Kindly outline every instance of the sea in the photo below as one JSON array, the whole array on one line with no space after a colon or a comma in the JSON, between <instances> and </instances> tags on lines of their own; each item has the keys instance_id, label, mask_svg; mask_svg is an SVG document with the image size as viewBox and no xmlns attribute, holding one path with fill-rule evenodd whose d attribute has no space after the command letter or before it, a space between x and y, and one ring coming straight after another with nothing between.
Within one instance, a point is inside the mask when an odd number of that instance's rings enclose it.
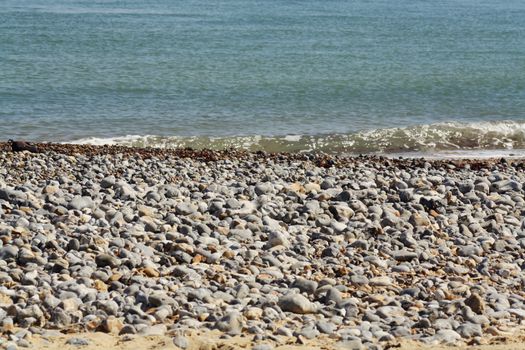
<instances>
[{"instance_id":1,"label":"sea","mask_svg":"<svg viewBox=\"0 0 525 350\"><path fill-rule=\"evenodd\" d=\"M494 155L525 156L525 0L97 0L0 0L0 140L23 139L28 141L109 144L146 147L181 147L301 152L319 151L337 154Z\"/></svg>"}]
</instances>

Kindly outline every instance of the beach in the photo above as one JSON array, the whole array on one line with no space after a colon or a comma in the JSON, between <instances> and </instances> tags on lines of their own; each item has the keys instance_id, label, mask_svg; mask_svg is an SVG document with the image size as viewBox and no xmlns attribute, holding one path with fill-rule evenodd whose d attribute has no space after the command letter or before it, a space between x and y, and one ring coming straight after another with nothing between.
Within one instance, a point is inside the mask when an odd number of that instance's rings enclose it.
<instances>
[{"instance_id":1,"label":"beach","mask_svg":"<svg viewBox=\"0 0 525 350\"><path fill-rule=\"evenodd\" d=\"M448 348L490 350L525 349L525 70L524 1L421 1L313 0L291 1L168 1L1 0L0 5L0 349L71 349L294 350L304 349L443 350Z\"/></svg>"},{"instance_id":2,"label":"beach","mask_svg":"<svg viewBox=\"0 0 525 350\"><path fill-rule=\"evenodd\" d=\"M307 348L344 349L438 349L442 346L477 346L481 349L521 348L522 321L525 317L524 277L523 272L525 159L412 159L371 156L350 157L316 154L138 148L56 144L35 144L38 153L11 152L9 143L0 144L0 323L4 348L143 348L223 349L252 348L257 350Z\"/></svg>"}]
</instances>

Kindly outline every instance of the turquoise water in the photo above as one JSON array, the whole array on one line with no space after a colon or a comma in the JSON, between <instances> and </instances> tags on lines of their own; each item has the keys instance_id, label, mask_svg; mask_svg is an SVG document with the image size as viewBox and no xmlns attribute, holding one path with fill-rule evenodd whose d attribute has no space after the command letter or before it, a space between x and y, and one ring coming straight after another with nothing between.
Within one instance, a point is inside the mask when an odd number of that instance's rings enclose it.
<instances>
[{"instance_id":1,"label":"turquoise water","mask_svg":"<svg viewBox=\"0 0 525 350\"><path fill-rule=\"evenodd\" d=\"M162 0L153 1L1 0L0 5L0 134L4 138L20 138L42 141L69 141L177 146L184 145L238 146L298 150L310 147L351 152L448 149L525 148L525 0L489 1L425 1L409 0L387 1L343 0L265 1L233 0L215 2Z\"/></svg>"}]
</instances>

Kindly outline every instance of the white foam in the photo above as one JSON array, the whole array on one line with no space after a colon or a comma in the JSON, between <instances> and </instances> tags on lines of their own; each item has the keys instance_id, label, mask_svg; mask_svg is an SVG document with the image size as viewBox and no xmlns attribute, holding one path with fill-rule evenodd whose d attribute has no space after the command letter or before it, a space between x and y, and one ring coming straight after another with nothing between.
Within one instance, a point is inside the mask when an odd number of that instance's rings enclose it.
<instances>
[{"instance_id":1,"label":"white foam","mask_svg":"<svg viewBox=\"0 0 525 350\"><path fill-rule=\"evenodd\" d=\"M149 135L127 135L125 136L119 136L103 138L95 137L89 137L62 143L80 144L93 145L99 146L104 145L113 145L132 146L136 145L160 147L161 148L165 146L166 141L174 142L179 138L173 137L165 138L161 136Z\"/></svg>"},{"instance_id":2,"label":"white foam","mask_svg":"<svg viewBox=\"0 0 525 350\"><path fill-rule=\"evenodd\" d=\"M62 142L65 143L78 144L101 145L113 145L131 142L140 138L142 136L136 135L127 135L129 136L111 137L107 138L89 137L71 141L67 142Z\"/></svg>"},{"instance_id":3,"label":"white foam","mask_svg":"<svg viewBox=\"0 0 525 350\"><path fill-rule=\"evenodd\" d=\"M463 123L453 122L414 126L403 128L393 128L369 130L350 134L264 136L259 135L223 137L185 136L130 135L104 138L90 137L72 141L76 144L109 145L118 145L140 147L173 148L183 147L220 149L233 148L251 150L283 151L300 152L318 151L349 154L369 153L376 154L382 153L394 155L401 152L406 155L412 152L415 156L440 157L494 157L509 156L509 150L518 149L514 152L523 156L521 149L525 149L525 122L503 121L499 122Z\"/></svg>"},{"instance_id":4,"label":"white foam","mask_svg":"<svg viewBox=\"0 0 525 350\"><path fill-rule=\"evenodd\" d=\"M284 138L285 141L292 142L299 142L301 140L302 136L303 135L286 135Z\"/></svg>"},{"instance_id":5,"label":"white foam","mask_svg":"<svg viewBox=\"0 0 525 350\"><path fill-rule=\"evenodd\" d=\"M525 157L525 149L506 150L492 149L490 150L467 150L445 151L440 151L431 153L421 152L393 153L383 155L389 158L397 158L399 157L408 158L443 159L480 159L503 158L520 159Z\"/></svg>"}]
</instances>

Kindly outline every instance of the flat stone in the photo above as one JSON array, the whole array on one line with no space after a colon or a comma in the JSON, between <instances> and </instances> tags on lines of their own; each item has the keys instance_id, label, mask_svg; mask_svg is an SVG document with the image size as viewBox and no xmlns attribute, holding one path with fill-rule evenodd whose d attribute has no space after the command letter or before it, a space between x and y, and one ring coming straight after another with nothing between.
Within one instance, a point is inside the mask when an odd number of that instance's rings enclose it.
<instances>
[{"instance_id":1,"label":"flat stone","mask_svg":"<svg viewBox=\"0 0 525 350\"><path fill-rule=\"evenodd\" d=\"M299 314L304 314L316 312L316 308L307 298L300 294L289 294L284 296L279 299L279 305L283 311L286 311Z\"/></svg>"},{"instance_id":2,"label":"flat stone","mask_svg":"<svg viewBox=\"0 0 525 350\"><path fill-rule=\"evenodd\" d=\"M369 284L372 286L380 286L384 287L393 285L392 284L392 281L390 277L386 276L377 276L379 277L374 277L369 280Z\"/></svg>"},{"instance_id":3,"label":"flat stone","mask_svg":"<svg viewBox=\"0 0 525 350\"><path fill-rule=\"evenodd\" d=\"M404 250L399 250L401 251L395 251L393 255L393 258L397 261L404 262L411 261L418 258L418 254L417 253Z\"/></svg>"},{"instance_id":4,"label":"flat stone","mask_svg":"<svg viewBox=\"0 0 525 350\"><path fill-rule=\"evenodd\" d=\"M66 343L67 345L80 346L86 346L90 344L89 340L84 338L81 338L75 337L67 340Z\"/></svg>"},{"instance_id":5,"label":"flat stone","mask_svg":"<svg viewBox=\"0 0 525 350\"><path fill-rule=\"evenodd\" d=\"M460 334L463 338L469 338L481 336L483 335L483 332L481 327L479 324L475 324L468 322L459 326L456 330L456 332Z\"/></svg>"},{"instance_id":6,"label":"flat stone","mask_svg":"<svg viewBox=\"0 0 525 350\"><path fill-rule=\"evenodd\" d=\"M110 316L102 322L101 327L102 331L109 333L115 334L119 334L119 333L124 326L123 321L113 316Z\"/></svg>"},{"instance_id":7,"label":"flat stone","mask_svg":"<svg viewBox=\"0 0 525 350\"><path fill-rule=\"evenodd\" d=\"M316 324L317 329L322 333L327 334L332 334L335 332L336 328L336 327L333 323L322 321L318 321Z\"/></svg>"},{"instance_id":8,"label":"flat stone","mask_svg":"<svg viewBox=\"0 0 525 350\"><path fill-rule=\"evenodd\" d=\"M94 204L93 200L89 197L83 196L85 197L76 196L69 202L68 207L70 209L79 210L85 209L87 208L92 209L94 208Z\"/></svg>"},{"instance_id":9,"label":"flat stone","mask_svg":"<svg viewBox=\"0 0 525 350\"><path fill-rule=\"evenodd\" d=\"M98 255L95 259L97 266L101 267L105 267L108 266L113 268L118 266L120 265L120 261L115 257L109 254L108 254L103 253Z\"/></svg>"},{"instance_id":10,"label":"flat stone","mask_svg":"<svg viewBox=\"0 0 525 350\"><path fill-rule=\"evenodd\" d=\"M101 180L100 185L103 188L109 188L114 186L116 182L116 178L113 176L107 176Z\"/></svg>"},{"instance_id":11,"label":"flat stone","mask_svg":"<svg viewBox=\"0 0 525 350\"><path fill-rule=\"evenodd\" d=\"M341 293L337 288L331 287L333 288L328 289L324 299L324 303L327 304L330 302L332 302L336 304L336 305L340 305L342 302L343 301Z\"/></svg>"},{"instance_id":12,"label":"flat stone","mask_svg":"<svg viewBox=\"0 0 525 350\"><path fill-rule=\"evenodd\" d=\"M452 344L461 339L461 335L456 332L456 331L448 329L442 329L437 331L433 338L437 341L441 343L445 343Z\"/></svg>"},{"instance_id":13,"label":"flat stone","mask_svg":"<svg viewBox=\"0 0 525 350\"><path fill-rule=\"evenodd\" d=\"M187 339L183 336L179 335L173 338L173 344L177 347L181 349L187 349L189 345L189 343Z\"/></svg>"},{"instance_id":14,"label":"flat stone","mask_svg":"<svg viewBox=\"0 0 525 350\"><path fill-rule=\"evenodd\" d=\"M364 350L366 349L361 340L359 339L354 339L350 340L344 340L335 344L335 349L340 350Z\"/></svg>"},{"instance_id":15,"label":"flat stone","mask_svg":"<svg viewBox=\"0 0 525 350\"><path fill-rule=\"evenodd\" d=\"M22 191L6 188L0 188L0 199L2 199L8 201L12 203L16 203L17 201L21 202L27 200L27 194Z\"/></svg>"},{"instance_id":16,"label":"flat stone","mask_svg":"<svg viewBox=\"0 0 525 350\"><path fill-rule=\"evenodd\" d=\"M377 309L376 314L380 317L384 319L386 318L399 317L403 317L405 313L405 311L403 308L395 306L382 306Z\"/></svg>"},{"instance_id":17,"label":"flat stone","mask_svg":"<svg viewBox=\"0 0 525 350\"><path fill-rule=\"evenodd\" d=\"M197 212L197 207L194 205L190 203L183 202L178 204L177 203L176 209L175 207L177 213L181 215L191 215Z\"/></svg>"},{"instance_id":18,"label":"flat stone","mask_svg":"<svg viewBox=\"0 0 525 350\"><path fill-rule=\"evenodd\" d=\"M302 278L297 278L292 285L293 288L298 288L301 292L309 294L314 294L319 284L315 281L309 280Z\"/></svg>"},{"instance_id":19,"label":"flat stone","mask_svg":"<svg viewBox=\"0 0 525 350\"><path fill-rule=\"evenodd\" d=\"M139 334L143 336L163 336L166 334L167 330L167 326L164 324L155 324L157 325L149 326L144 328L139 331Z\"/></svg>"},{"instance_id":20,"label":"flat stone","mask_svg":"<svg viewBox=\"0 0 525 350\"><path fill-rule=\"evenodd\" d=\"M255 307L251 307L244 312L244 316L249 320L258 320L262 317L263 313L263 311L261 308Z\"/></svg>"},{"instance_id":21,"label":"flat stone","mask_svg":"<svg viewBox=\"0 0 525 350\"><path fill-rule=\"evenodd\" d=\"M1 248L0 249L0 259L6 260L7 259L13 259L17 257L18 256L19 248L15 246L10 245L6 245Z\"/></svg>"},{"instance_id":22,"label":"flat stone","mask_svg":"<svg viewBox=\"0 0 525 350\"><path fill-rule=\"evenodd\" d=\"M288 240L285 235L281 232L277 231L274 231L270 233L268 238L267 245L268 248L272 248L278 246L288 246L289 244Z\"/></svg>"},{"instance_id":23,"label":"flat stone","mask_svg":"<svg viewBox=\"0 0 525 350\"><path fill-rule=\"evenodd\" d=\"M320 333L314 325L308 325L302 329L301 330L298 334L308 339L313 339L319 336L321 334Z\"/></svg>"},{"instance_id":24,"label":"flat stone","mask_svg":"<svg viewBox=\"0 0 525 350\"><path fill-rule=\"evenodd\" d=\"M235 334L240 334L243 325L242 316L237 312L230 312L223 317L218 321L216 322L215 327L221 331L234 335Z\"/></svg>"},{"instance_id":25,"label":"flat stone","mask_svg":"<svg viewBox=\"0 0 525 350\"><path fill-rule=\"evenodd\" d=\"M280 327L276 330L276 334L279 335L281 335L287 337L292 337L293 335L293 331L288 328L284 327Z\"/></svg>"},{"instance_id":26,"label":"flat stone","mask_svg":"<svg viewBox=\"0 0 525 350\"><path fill-rule=\"evenodd\" d=\"M478 294L474 293L472 293L469 297L465 299L465 305L469 306L472 310L478 314L483 314L485 311L485 303L483 299Z\"/></svg>"},{"instance_id":27,"label":"flat stone","mask_svg":"<svg viewBox=\"0 0 525 350\"><path fill-rule=\"evenodd\" d=\"M259 183L255 186L254 190L257 195L259 196L272 192L274 189L273 185L271 183L267 182L263 183Z\"/></svg>"},{"instance_id":28,"label":"flat stone","mask_svg":"<svg viewBox=\"0 0 525 350\"><path fill-rule=\"evenodd\" d=\"M525 319L525 311L524 309L510 308L506 310L508 312L519 317L521 319Z\"/></svg>"},{"instance_id":29,"label":"flat stone","mask_svg":"<svg viewBox=\"0 0 525 350\"><path fill-rule=\"evenodd\" d=\"M258 344L253 346L252 349L253 350L272 350L274 348L273 345L265 343L263 344Z\"/></svg>"},{"instance_id":30,"label":"flat stone","mask_svg":"<svg viewBox=\"0 0 525 350\"><path fill-rule=\"evenodd\" d=\"M361 275L352 275L350 278L351 283L359 285L365 285L369 283L369 279L365 276Z\"/></svg>"}]
</instances>

